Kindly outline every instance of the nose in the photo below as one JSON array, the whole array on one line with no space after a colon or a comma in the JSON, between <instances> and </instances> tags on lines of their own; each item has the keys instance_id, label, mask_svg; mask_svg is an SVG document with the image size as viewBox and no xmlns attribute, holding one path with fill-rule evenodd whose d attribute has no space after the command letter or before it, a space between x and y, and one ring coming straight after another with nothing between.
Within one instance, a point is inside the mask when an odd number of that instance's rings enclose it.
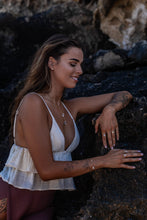
<instances>
[{"instance_id":1,"label":"nose","mask_svg":"<svg viewBox=\"0 0 147 220\"><path fill-rule=\"evenodd\" d=\"M83 72L81 65L80 64L77 68L77 71L76 71L80 76Z\"/></svg>"}]
</instances>

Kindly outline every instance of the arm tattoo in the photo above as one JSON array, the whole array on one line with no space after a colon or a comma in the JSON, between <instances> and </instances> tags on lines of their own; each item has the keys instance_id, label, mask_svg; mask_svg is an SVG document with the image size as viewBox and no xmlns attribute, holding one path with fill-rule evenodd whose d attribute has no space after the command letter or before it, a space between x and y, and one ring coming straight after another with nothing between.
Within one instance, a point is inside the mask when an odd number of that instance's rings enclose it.
<instances>
[{"instance_id":1,"label":"arm tattoo","mask_svg":"<svg viewBox=\"0 0 147 220\"><path fill-rule=\"evenodd\" d=\"M5 213L6 213L7 205L7 198L0 200L0 214Z\"/></svg>"},{"instance_id":2,"label":"arm tattoo","mask_svg":"<svg viewBox=\"0 0 147 220\"><path fill-rule=\"evenodd\" d=\"M109 105L114 106L116 104L121 104L121 105L123 108L127 106L127 105L131 99L131 97L130 93L126 92L120 92L116 94L115 94L112 99L110 103L109 104Z\"/></svg>"},{"instance_id":3,"label":"arm tattoo","mask_svg":"<svg viewBox=\"0 0 147 220\"><path fill-rule=\"evenodd\" d=\"M73 170L74 166L70 163L66 165L64 169L65 172L68 172Z\"/></svg>"},{"instance_id":4,"label":"arm tattoo","mask_svg":"<svg viewBox=\"0 0 147 220\"><path fill-rule=\"evenodd\" d=\"M71 163L69 163L65 166L64 171L66 172L70 172L74 170L74 165L79 165L80 168L80 162L78 161L74 161ZM88 161L85 161L81 167L82 168L84 168L84 172L86 170L90 171L88 170L90 169Z\"/></svg>"},{"instance_id":5,"label":"arm tattoo","mask_svg":"<svg viewBox=\"0 0 147 220\"><path fill-rule=\"evenodd\" d=\"M90 169L88 161L85 161L84 165L83 163L83 168L85 168L85 170L89 170Z\"/></svg>"}]
</instances>

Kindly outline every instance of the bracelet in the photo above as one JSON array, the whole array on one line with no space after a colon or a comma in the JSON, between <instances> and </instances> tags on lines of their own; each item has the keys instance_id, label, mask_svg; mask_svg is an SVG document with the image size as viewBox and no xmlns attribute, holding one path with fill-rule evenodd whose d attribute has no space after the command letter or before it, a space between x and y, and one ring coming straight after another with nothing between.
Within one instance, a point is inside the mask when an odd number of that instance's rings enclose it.
<instances>
[{"instance_id":1,"label":"bracelet","mask_svg":"<svg viewBox=\"0 0 147 220\"><path fill-rule=\"evenodd\" d=\"M92 166L92 170L95 170L95 166Z\"/></svg>"},{"instance_id":2,"label":"bracelet","mask_svg":"<svg viewBox=\"0 0 147 220\"><path fill-rule=\"evenodd\" d=\"M95 166L93 164L91 168L93 170L95 170ZM93 162L93 160L91 159L92 164Z\"/></svg>"}]
</instances>

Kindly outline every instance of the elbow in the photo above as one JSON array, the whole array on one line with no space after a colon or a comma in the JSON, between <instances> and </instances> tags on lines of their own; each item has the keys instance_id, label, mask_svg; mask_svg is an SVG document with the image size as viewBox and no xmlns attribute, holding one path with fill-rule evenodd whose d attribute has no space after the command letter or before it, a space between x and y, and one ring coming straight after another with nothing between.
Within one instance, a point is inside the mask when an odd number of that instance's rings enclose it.
<instances>
[{"instance_id":1,"label":"elbow","mask_svg":"<svg viewBox=\"0 0 147 220\"><path fill-rule=\"evenodd\" d=\"M55 174L54 170L54 168L53 170L50 166L49 168L45 168L41 170L38 170L38 173L40 177L43 181L47 181L55 179L55 177L54 172Z\"/></svg>"},{"instance_id":2,"label":"elbow","mask_svg":"<svg viewBox=\"0 0 147 220\"><path fill-rule=\"evenodd\" d=\"M41 180L46 181L50 180L50 178L46 175L43 173L39 173L39 175L41 179Z\"/></svg>"},{"instance_id":3,"label":"elbow","mask_svg":"<svg viewBox=\"0 0 147 220\"><path fill-rule=\"evenodd\" d=\"M126 91L123 92L129 97L127 98L131 101L133 98L132 94L130 92Z\"/></svg>"},{"instance_id":4,"label":"elbow","mask_svg":"<svg viewBox=\"0 0 147 220\"><path fill-rule=\"evenodd\" d=\"M42 173L38 173L41 179L41 180L46 181L52 180L53 179L52 174L51 174L48 172L49 173L45 172L40 172Z\"/></svg>"},{"instance_id":5,"label":"elbow","mask_svg":"<svg viewBox=\"0 0 147 220\"><path fill-rule=\"evenodd\" d=\"M130 102L133 98L132 94L128 91L119 91L121 92L117 92L114 94L118 93L123 94L121 95L125 96Z\"/></svg>"}]
</instances>

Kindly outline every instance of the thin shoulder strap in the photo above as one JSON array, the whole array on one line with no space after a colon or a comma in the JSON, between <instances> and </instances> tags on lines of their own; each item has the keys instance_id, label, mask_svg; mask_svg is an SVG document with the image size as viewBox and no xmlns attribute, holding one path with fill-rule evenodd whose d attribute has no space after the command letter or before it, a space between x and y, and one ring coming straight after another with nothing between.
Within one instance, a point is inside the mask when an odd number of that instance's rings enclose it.
<instances>
[{"instance_id":1,"label":"thin shoulder strap","mask_svg":"<svg viewBox=\"0 0 147 220\"><path fill-rule=\"evenodd\" d=\"M62 101L62 104L70 116L74 122L75 122L75 121L72 115L68 109Z\"/></svg>"}]
</instances>

